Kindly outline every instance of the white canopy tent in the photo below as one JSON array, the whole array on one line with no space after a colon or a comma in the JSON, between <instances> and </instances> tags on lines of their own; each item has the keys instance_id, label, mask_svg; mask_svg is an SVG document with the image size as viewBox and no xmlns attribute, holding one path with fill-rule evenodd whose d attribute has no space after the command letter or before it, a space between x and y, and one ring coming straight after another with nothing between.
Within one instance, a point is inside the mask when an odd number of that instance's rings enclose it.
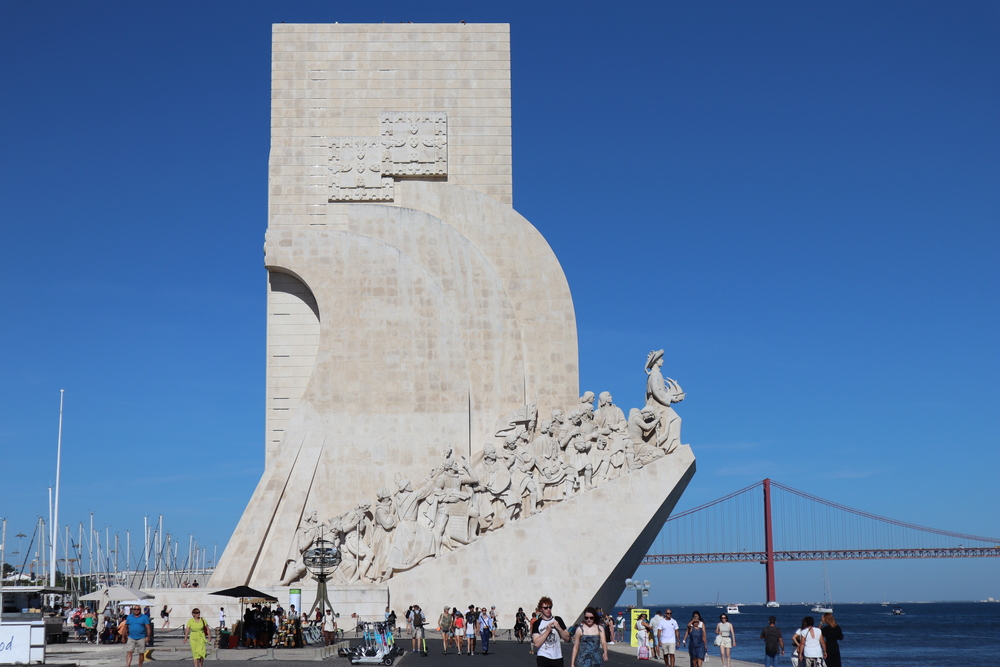
<instances>
[{"instance_id":1,"label":"white canopy tent","mask_svg":"<svg viewBox=\"0 0 1000 667\"><path fill-rule=\"evenodd\" d=\"M152 600L155 596L137 589L120 585L113 585L115 586L105 587L98 591L80 597L80 601L98 601L98 610L104 610L110 602L134 601L145 600Z\"/></svg>"}]
</instances>

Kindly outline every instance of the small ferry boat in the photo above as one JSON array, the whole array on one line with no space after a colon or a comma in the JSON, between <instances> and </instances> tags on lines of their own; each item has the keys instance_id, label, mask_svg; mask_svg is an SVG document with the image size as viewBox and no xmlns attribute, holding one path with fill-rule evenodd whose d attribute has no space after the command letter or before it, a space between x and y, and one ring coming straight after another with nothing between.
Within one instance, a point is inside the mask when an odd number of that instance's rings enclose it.
<instances>
[{"instance_id":1,"label":"small ferry boat","mask_svg":"<svg viewBox=\"0 0 1000 667\"><path fill-rule=\"evenodd\" d=\"M766 607L771 608L779 608L780 604L776 601L769 601L766 603Z\"/></svg>"},{"instance_id":2,"label":"small ferry boat","mask_svg":"<svg viewBox=\"0 0 1000 667\"><path fill-rule=\"evenodd\" d=\"M736 604L729 604L726 608L726 614L739 614L740 612L739 606Z\"/></svg>"}]
</instances>

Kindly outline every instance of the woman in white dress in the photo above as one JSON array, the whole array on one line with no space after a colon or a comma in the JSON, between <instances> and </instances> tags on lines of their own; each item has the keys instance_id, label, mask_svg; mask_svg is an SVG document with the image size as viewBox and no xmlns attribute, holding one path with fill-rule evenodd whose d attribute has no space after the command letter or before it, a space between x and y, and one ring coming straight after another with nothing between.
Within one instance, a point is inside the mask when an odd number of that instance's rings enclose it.
<instances>
[{"instance_id":1,"label":"woman in white dress","mask_svg":"<svg viewBox=\"0 0 1000 667\"><path fill-rule=\"evenodd\" d=\"M648 657L648 640L650 635L651 627L647 620L647 614L641 613L636 620L636 626L635 630L638 647L637 650L637 658L644 647L646 650L645 652Z\"/></svg>"}]
</instances>

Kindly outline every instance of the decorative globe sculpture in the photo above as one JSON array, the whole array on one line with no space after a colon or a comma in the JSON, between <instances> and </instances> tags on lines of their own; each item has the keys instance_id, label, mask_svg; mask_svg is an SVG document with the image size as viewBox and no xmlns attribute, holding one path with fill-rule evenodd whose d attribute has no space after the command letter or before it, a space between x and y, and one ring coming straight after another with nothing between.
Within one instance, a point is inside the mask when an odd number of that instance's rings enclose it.
<instances>
[{"instance_id":1,"label":"decorative globe sculpture","mask_svg":"<svg viewBox=\"0 0 1000 667\"><path fill-rule=\"evenodd\" d=\"M304 564L309 572L317 577L328 577L337 566L339 566L342 560L340 549L329 542L322 539L315 541L315 546L304 553Z\"/></svg>"},{"instance_id":2,"label":"decorative globe sculpture","mask_svg":"<svg viewBox=\"0 0 1000 667\"><path fill-rule=\"evenodd\" d=\"M314 542L314 546L303 553L303 563L307 569L318 583L316 600L307 615L311 615L316 608L327 609L332 609L332 605L329 599L326 583L332 573L342 563L342 556L339 548L321 537ZM321 604L325 602L325 607Z\"/></svg>"}]
</instances>

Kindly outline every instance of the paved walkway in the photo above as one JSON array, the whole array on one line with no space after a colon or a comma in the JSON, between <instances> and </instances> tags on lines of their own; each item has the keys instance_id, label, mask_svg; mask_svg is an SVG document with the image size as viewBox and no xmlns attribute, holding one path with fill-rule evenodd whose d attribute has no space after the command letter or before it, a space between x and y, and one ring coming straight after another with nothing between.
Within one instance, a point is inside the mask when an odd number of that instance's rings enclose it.
<instances>
[{"instance_id":1,"label":"paved walkway","mask_svg":"<svg viewBox=\"0 0 1000 667\"><path fill-rule=\"evenodd\" d=\"M492 641L490 654L485 656L478 653L473 656L455 654L453 646L449 655L443 655L440 637L428 640L429 656L409 653L395 661L405 667L456 667L473 666L514 667L535 665L535 657L529 653L529 644L512 641ZM263 663L279 661L282 667L312 667L319 661L338 667L349 665L348 660L331 655L333 650L314 647L299 649L240 649L211 651L206 662L206 667L216 661L226 663L226 667L248 667L253 663L258 667ZM50 665L77 665L81 667L126 667L123 645L99 645L79 644L70 639L70 643L49 645L47 649L46 663ZM152 660L145 663L144 667L155 667L156 663L168 662L170 667L189 667L191 658L189 649L182 641L183 635L180 629L156 631L156 648L152 654ZM631 647L617 644L610 646L608 666L654 667L663 664L662 660L638 661ZM689 667L687 652L679 652L676 657L676 667ZM721 667L720 656L715 652L704 667ZM564 642L563 649L567 667L572 653L572 645ZM733 660L731 667L759 667L755 663ZM400 645L410 648L410 639L402 639ZM132 667L138 667L138 660L134 655Z\"/></svg>"},{"instance_id":2,"label":"paved walkway","mask_svg":"<svg viewBox=\"0 0 1000 667\"><path fill-rule=\"evenodd\" d=\"M506 641L491 642L489 655L484 656L479 653L473 656L454 654L454 647L449 655L443 655L440 639L432 643L429 638L428 642L429 654L426 658L410 653L396 663L408 667L485 667L491 665L495 667L535 667L535 656L528 652L529 644ZM603 664L615 667L627 665L633 667L656 667L664 664L662 660L641 661L637 659L635 650L629 647L616 644L609 646L609 661ZM676 655L676 667L689 667L689 660L686 652ZM563 643L563 650L566 667L570 667L569 661L572 654L572 643ZM706 663L706 667L722 667L717 653ZM733 660L730 667L760 667L752 663Z\"/></svg>"},{"instance_id":3,"label":"paved walkway","mask_svg":"<svg viewBox=\"0 0 1000 667\"><path fill-rule=\"evenodd\" d=\"M253 663L280 661L284 667L288 663L300 663L314 665L318 661L347 665L348 660L335 657L335 649L318 646L296 649L227 649L221 650L211 649L206 660L206 667L214 662L237 663ZM81 667L125 667L124 645L98 645L79 643L71 638L67 644L51 644L47 646L46 664L59 665L77 665ZM191 663L190 649L183 641L183 631L180 627L167 630L157 629L155 635L155 646L151 654L151 659L145 662L144 667L155 667L156 663L167 662L173 667L189 667ZM132 667L138 667L137 655L133 657Z\"/></svg>"}]
</instances>

